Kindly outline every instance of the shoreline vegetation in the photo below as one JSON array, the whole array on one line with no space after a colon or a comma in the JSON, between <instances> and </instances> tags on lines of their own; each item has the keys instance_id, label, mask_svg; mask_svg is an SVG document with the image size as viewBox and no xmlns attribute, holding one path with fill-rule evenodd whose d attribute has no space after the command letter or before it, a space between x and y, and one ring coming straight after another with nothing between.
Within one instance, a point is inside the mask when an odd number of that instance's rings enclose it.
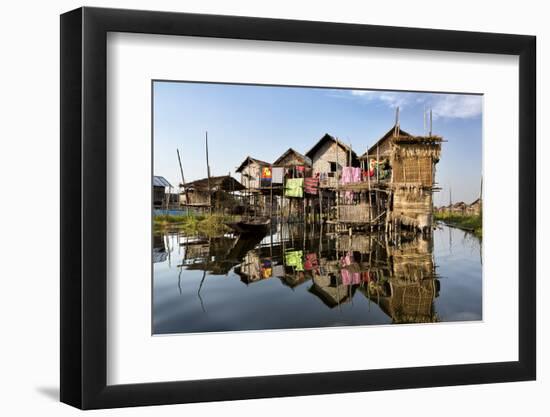
<instances>
[{"instance_id":1,"label":"shoreline vegetation","mask_svg":"<svg viewBox=\"0 0 550 417\"><path fill-rule=\"evenodd\" d=\"M482 215L470 215L466 214L454 213L444 212L446 213L434 213L434 219L440 221L448 226L462 229L471 232L477 236L477 237L482 238Z\"/></svg>"},{"instance_id":2,"label":"shoreline vegetation","mask_svg":"<svg viewBox=\"0 0 550 417\"><path fill-rule=\"evenodd\" d=\"M153 220L154 231L158 232L173 229L180 230L189 235L202 235L210 237L220 236L231 230L225 224L226 222L235 221L235 216L231 216L215 213L213 214L165 215L155 216ZM471 232L482 239L482 216L446 212L448 213L434 213L434 219L440 221L448 226L462 229Z\"/></svg>"},{"instance_id":3,"label":"shoreline vegetation","mask_svg":"<svg viewBox=\"0 0 550 417\"><path fill-rule=\"evenodd\" d=\"M234 217L228 216L221 214L214 213L214 214L167 215L163 215L155 216L153 220L154 232L163 231L173 229L180 230L189 235L200 235L211 237L220 236L231 230L224 224L234 219Z\"/></svg>"}]
</instances>

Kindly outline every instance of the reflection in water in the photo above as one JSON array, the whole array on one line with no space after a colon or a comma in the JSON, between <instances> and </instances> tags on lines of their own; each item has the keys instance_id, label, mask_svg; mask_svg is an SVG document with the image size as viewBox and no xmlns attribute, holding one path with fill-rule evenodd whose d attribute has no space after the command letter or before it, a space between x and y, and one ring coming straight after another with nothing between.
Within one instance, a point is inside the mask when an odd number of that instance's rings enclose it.
<instances>
[{"instance_id":1,"label":"reflection in water","mask_svg":"<svg viewBox=\"0 0 550 417\"><path fill-rule=\"evenodd\" d=\"M460 230L441 227L430 238L419 236L390 243L381 235L330 236L312 228L284 224L265 237L226 236L215 238L187 237L178 233L155 235L153 252L154 274L153 321L155 334L216 331L297 328L398 323L426 323L443 321L481 320L481 282L480 241Z\"/></svg>"}]
</instances>

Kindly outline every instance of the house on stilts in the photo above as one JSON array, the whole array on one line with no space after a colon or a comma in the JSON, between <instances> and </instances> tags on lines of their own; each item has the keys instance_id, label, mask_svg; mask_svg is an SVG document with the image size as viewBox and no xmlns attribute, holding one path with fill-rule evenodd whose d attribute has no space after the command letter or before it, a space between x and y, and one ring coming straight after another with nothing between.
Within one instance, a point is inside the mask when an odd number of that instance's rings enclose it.
<instances>
[{"instance_id":1,"label":"house on stilts","mask_svg":"<svg viewBox=\"0 0 550 417\"><path fill-rule=\"evenodd\" d=\"M383 228L388 232L396 231L401 228L428 231L433 223L433 192L437 189L435 185L435 167L440 157L442 138L434 135L422 136L411 135L403 130L396 124L360 157L360 173L353 167L343 168L337 188L335 223L341 227L348 228L365 226Z\"/></svg>"}]
</instances>

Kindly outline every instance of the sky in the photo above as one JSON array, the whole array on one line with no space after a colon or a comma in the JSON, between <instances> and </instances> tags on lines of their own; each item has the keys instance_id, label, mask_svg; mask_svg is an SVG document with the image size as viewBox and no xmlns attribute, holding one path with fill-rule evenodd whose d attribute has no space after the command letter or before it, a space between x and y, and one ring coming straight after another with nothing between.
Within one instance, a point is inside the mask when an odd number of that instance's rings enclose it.
<instances>
[{"instance_id":1,"label":"sky","mask_svg":"<svg viewBox=\"0 0 550 417\"><path fill-rule=\"evenodd\" d=\"M470 203L479 197L482 167L482 95L384 91L203 83L154 81L153 119L154 139L154 175L163 176L175 187L182 181L175 149L179 149L186 182L207 177L204 133L208 131L209 159L212 176L231 174L239 180L235 170L248 155L271 163L290 147L302 153L307 152L326 132L351 145L357 154L361 155L395 124L395 108L400 108L400 128L411 134L424 135L424 112L431 109L433 114L432 133L443 137L441 160L436 166L436 181L443 190L434 194L434 205L445 205L449 203L449 189L452 193L452 201Z\"/></svg>"}]
</instances>

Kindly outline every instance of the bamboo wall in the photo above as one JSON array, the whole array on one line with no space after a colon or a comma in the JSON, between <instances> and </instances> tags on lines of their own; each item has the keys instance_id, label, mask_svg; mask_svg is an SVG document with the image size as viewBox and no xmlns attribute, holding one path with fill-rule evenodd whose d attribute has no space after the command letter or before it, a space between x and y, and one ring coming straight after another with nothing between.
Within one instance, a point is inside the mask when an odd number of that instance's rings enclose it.
<instances>
[{"instance_id":1,"label":"bamboo wall","mask_svg":"<svg viewBox=\"0 0 550 417\"><path fill-rule=\"evenodd\" d=\"M425 186L432 186L433 178L433 165L431 156L421 156L417 157L409 157L395 158L392 162L393 183L420 183Z\"/></svg>"},{"instance_id":2,"label":"bamboo wall","mask_svg":"<svg viewBox=\"0 0 550 417\"><path fill-rule=\"evenodd\" d=\"M395 189L393 200L393 211L392 216L394 220L398 220L402 225L423 229L431 226L433 222L432 203L432 193L417 187L400 187Z\"/></svg>"}]
</instances>

